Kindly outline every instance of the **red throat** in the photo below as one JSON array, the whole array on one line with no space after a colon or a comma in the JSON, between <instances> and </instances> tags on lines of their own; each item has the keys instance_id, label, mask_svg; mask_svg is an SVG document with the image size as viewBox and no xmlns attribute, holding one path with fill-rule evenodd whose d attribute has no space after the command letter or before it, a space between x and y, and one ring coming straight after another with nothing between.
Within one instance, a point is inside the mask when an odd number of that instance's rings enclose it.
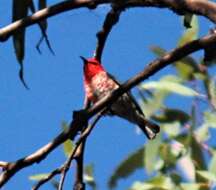
<instances>
[{"instance_id":1,"label":"red throat","mask_svg":"<svg viewBox=\"0 0 216 190\"><path fill-rule=\"evenodd\" d=\"M94 58L89 58L91 59L88 59L86 63L84 65L84 76L85 82L88 82L86 83L90 82L93 77L101 72L104 72L105 71L103 67L99 61Z\"/></svg>"}]
</instances>

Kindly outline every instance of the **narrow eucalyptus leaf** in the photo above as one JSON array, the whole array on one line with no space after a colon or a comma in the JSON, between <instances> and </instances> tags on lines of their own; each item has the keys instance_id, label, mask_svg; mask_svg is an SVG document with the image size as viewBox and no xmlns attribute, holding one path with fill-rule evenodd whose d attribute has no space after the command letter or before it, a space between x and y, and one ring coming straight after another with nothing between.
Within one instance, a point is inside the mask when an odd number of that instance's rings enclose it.
<instances>
[{"instance_id":1,"label":"narrow eucalyptus leaf","mask_svg":"<svg viewBox=\"0 0 216 190\"><path fill-rule=\"evenodd\" d=\"M203 183L182 183L180 184L181 190L209 190L210 187L209 184L205 183L207 184Z\"/></svg>"},{"instance_id":2,"label":"narrow eucalyptus leaf","mask_svg":"<svg viewBox=\"0 0 216 190\"><path fill-rule=\"evenodd\" d=\"M43 9L47 7L47 1L45 0L39 0L38 3L38 8L39 10ZM47 25L47 20L45 19L41 21L41 25L45 31L46 31L48 24Z\"/></svg>"},{"instance_id":3,"label":"narrow eucalyptus leaf","mask_svg":"<svg viewBox=\"0 0 216 190\"><path fill-rule=\"evenodd\" d=\"M148 141L148 142L145 146L145 154L144 161L146 169L148 173L152 173L153 172L155 168L155 164L157 160L158 153L161 142L161 136L159 135L158 134L157 138L152 141Z\"/></svg>"},{"instance_id":4,"label":"narrow eucalyptus leaf","mask_svg":"<svg viewBox=\"0 0 216 190\"><path fill-rule=\"evenodd\" d=\"M190 97L196 96L200 96L200 94L194 90L181 84L175 82L169 81L149 81L151 82L147 82L143 84L142 83L142 88L145 89L151 89L164 90L171 93L175 93L184 96L192 96Z\"/></svg>"},{"instance_id":5,"label":"narrow eucalyptus leaf","mask_svg":"<svg viewBox=\"0 0 216 190\"><path fill-rule=\"evenodd\" d=\"M207 169L204 157L204 153L203 152L202 147L194 136L192 136L191 143L191 154L192 160L194 160L195 165L196 169L202 170L206 170ZM199 182L199 178L197 175L197 179ZM201 178L200 180L202 181Z\"/></svg>"},{"instance_id":6,"label":"narrow eucalyptus leaf","mask_svg":"<svg viewBox=\"0 0 216 190\"><path fill-rule=\"evenodd\" d=\"M32 13L36 12L36 10L33 0L28 0L29 2L29 7L32 12Z\"/></svg>"},{"instance_id":7,"label":"narrow eucalyptus leaf","mask_svg":"<svg viewBox=\"0 0 216 190\"><path fill-rule=\"evenodd\" d=\"M189 121L190 117L187 113L181 110L175 109L171 109L167 108L165 109L164 109L162 113L158 115L153 116L153 120L154 119L157 121L165 123L173 122L178 121L182 124L183 124Z\"/></svg>"},{"instance_id":8,"label":"narrow eucalyptus leaf","mask_svg":"<svg viewBox=\"0 0 216 190\"><path fill-rule=\"evenodd\" d=\"M49 173L40 173L42 174L38 174L30 176L29 177L30 180L38 181L48 177L49 175Z\"/></svg>"},{"instance_id":9,"label":"narrow eucalyptus leaf","mask_svg":"<svg viewBox=\"0 0 216 190\"><path fill-rule=\"evenodd\" d=\"M197 16L194 15L191 22L191 28L186 30L185 31L183 35L180 39L178 45L179 46L181 46L197 38L198 34L198 31L199 29Z\"/></svg>"},{"instance_id":10,"label":"narrow eucalyptus leaf","mask_svg":"<svg viewBox=\"0 0 216 190\"><path fill-rule=\"evenodd\" d=\"M161 57L165 55L166 51L166 50L158 46L153 46L149 48L151 49L151 50L156 56Z\"/></svg>"},{"instance_id":11,"label":"narrow eucalyptus leaf","mask_svg":"<svg viewBox=\"0 0 216 190\"><path fill-rule=\"evenodd\" d=\"M141 148L139 149L133 153L129 155L126 159L122 161L119 165L113 172L110 178L109 177L108 186L111 188L115 188L117 184L118 181L123 178L126 178L136 171L137 169L145 167L144 166L144 161L143 163L144 157L144 148Z\"/></svg>"},{"instance_id":12,"label":"narrow eucalyptus leaf","mask_svg":"<svg viewBox=\"0 0 216 190\"><path fill-rule=\"evenodd\" d=\"M70 156L74 148L74 143L69 139L67 140L63 143L63 148L65 156L68 157ZM66 123L64 121L61 126L63 131L68 130L68 127Z\"/></svg>"},{"instance_id":13,"label":"narrow eucalyptus leaf","mask_svg":"<svg viewBox=\"0 0 216 190\"><path fill-rule=\"evenodd\" d=\"M48 37L47 32L48 23L46 19L43 20L39 22L39 28L40 26L42 36L41 37L38 42L36 46L36 50L37 49L39 53L41 53L40 46L44 39L50 51L54 56L55 54L53 50ZM47 1L45 0L39 0L38 3L38 8L39 10L43 9L47 7Z\"/></svg>"},{"instance_id":14,"label":"narrow eucalyptus leaf","mask_svg":"<svg viewBox=\"0 0 216 190\"><path fill-rule=\"evenodd\" d=\"M201 170L197 170L199 171L196 171L198 175L199 175L205 178L209 181L216 183L216 174L208 171L202 170L204 171Z\"/></svg>"},{"instance_id":15,"label":"narrow eucalyptus leaf","mask_svg":"<svg viewBox=\"0 0 216 190\"><path fill-rule=\"evenodd\" d=\"M95 181L94 174L94 168L93 164L88 164L90 165L85 166L84 171L84 179L87 184L92 187L93 190L96 190L97 189L97 185Z\"/></svg>"},{"instance_id":16,"label":"narrow eucalyptus leaf","mask_svg":"<svg viewBox=\"0 0 216 190\"><path fill-rule=\"evenodd\" d=\"M216 150L215 152L214 150L213 155L210 162L209 167L209 171L213 173L216 173Z\"/></svg>"},{"instance_id":17,"label":"narrow eucalyptus leaf","mask_svg":"<svg viewBox=\"0 0 216 190\"><path fill-rule=\"evenodd\" d=\"M183 19L184 23L184 26L187 28L191 28L192 27L191 24L193 16L193 14L189 13L188 13L184 15L184 21Z\"/></svg>"},{"instance_id":18,"label":"narrow eucalyptus leaf","mask_svg":"<svg viewBox=\"0 0 216 190\"><path fill-rule=\"evenodd\" d=\"M20 65L20 69L19 74L20 79L26 88L28 88L24 80L23 71L23 62L25 54L25 28L22 28L17 31L17 32L13 34L13 43L16 55L16 57ZM29 0L13 0L12 16L12 20L13 22L22 18L26 17L28 14Z\"/></svg>"},{"instance_id":19,"label":"narrow eucalyptus leaf","mask_svg":"<svg viewBox=\"0 0 216 190\"><path fill-rule=\"evenodd\" d=\"M165 175L160 175L155 177L150 180L148 180L144 182L135 182L131 188L128 190L171 190L175 189L174 183L172 181L170 177L166 177Z\"/></svg>"}]
</instances>

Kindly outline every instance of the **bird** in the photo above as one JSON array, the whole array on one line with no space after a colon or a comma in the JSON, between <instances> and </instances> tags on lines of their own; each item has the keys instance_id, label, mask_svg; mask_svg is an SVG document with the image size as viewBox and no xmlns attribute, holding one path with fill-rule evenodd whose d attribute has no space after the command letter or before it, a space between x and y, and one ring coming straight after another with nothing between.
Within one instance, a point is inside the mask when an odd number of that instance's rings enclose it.
<instances>
[{"instance_id":1,"label":"bird","mask_svg":"<svg viewBox=\"0 0 216 190\"><path fill-rule=\"evenodd\" d=\"M121 85L113 76L106 71L100 62L95 57L87 59L82 56L79 57L83 60L84 89L85 91L85 100L89 105L94 104L104 97L108 95L112 92L120 87ZM134 98L130 92L126 92L112 103L108 110L106 114L111 116L115 115L139 126L139 127L144 133L148 139L154 139L159 132L161 127L155 123L146 119L144 114L139 105Z\"/></svg>"}]
</instances>

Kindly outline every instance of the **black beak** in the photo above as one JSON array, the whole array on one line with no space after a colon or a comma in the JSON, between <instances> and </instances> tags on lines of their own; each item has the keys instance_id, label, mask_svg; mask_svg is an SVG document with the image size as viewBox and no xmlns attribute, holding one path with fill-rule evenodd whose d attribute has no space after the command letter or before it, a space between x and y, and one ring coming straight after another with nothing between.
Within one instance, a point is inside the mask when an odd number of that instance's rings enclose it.
<instances>
[{"instance_id":1,"label":"black beak","mask_svg":"<svg viewBox=\"0 0 216 190\"><path fill-rule=\"evenodd\" d=\"M83 60L84 64L87 63L87 59L82 56L79 57Z\"/></svg>"}]
</instances>

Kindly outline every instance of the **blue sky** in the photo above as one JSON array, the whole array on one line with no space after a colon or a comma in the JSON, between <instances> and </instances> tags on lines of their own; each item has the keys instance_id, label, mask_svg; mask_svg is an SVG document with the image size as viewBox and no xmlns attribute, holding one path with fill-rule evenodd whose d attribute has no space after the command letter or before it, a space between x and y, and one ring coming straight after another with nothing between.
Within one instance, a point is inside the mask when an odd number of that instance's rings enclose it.
<instances>
[{"instance_id":1,"label":"blue sky","mask_svg":"<svg viewBox=\"0 0 216 190\"><path fill-rule=\"evenodd\" d=\"M0 44L0 103L0 123L1 127L0 156L0 160L12 161L31 153L48 142L60 132L60 127L63 120L69 122L73 111L81 108L83 103L84 95L82 80L82 62L79 57L81 55L87 57L92 56L96 42L95 34L99 31L103 23L105 14L109 8L103 6L95 10L82 9L68 12L49 19L49 23L48 32L51 43L56 55L54 56L50 53L45 44L41 45L42 55L38 54L35 48L36 43L40 37L40 32L37 25L27 28L26 44L25 71L25 79L31 90L25 89L18 78L18 73L19 67L15 57L11 38L5 43ZM164 48L169 49L174 48L183 30L180 17L167 10L149 9L134 9L125 11L121 16L120 21L113 29L107 41L102 60L105 68L119 79L125 81L144 68L147 63L154 59L154 55L149 50L150 45L158 45ZM106 183L108 178L118 163L130 153L144 144L147 139L142 135L137 135L134 126L126 121L116 118L105 117L100 121L88 140L85 159L87 164L94 163L96 179L98 180L100 189L106 189ZM33 184L27 177L33 174L48 172L61 165L65 158L61 147L49 155L49 157L38 165L23 170L14 176L3 189L5 190L16 189L29 189ZM10 23L11 17L11 1L5 1L4 5L0 7L0 25L1 27ZM130 186L133 179L142 180L143 176L137 173L127 180L119 184L119 189ZM205 34L212 25L202 18L200 20L201 34ZM166 68L148 80L156 79L168 73L173 72L170 68ZM69 173L66 185L70 187L73 176ZM42 190L50 189L50 185L45 185ZM175 99L171 104L176 105ZM58 1L49 1L50 4ZM186 105L181 106L186 109Z\"/></svg>"}]
</instances>

